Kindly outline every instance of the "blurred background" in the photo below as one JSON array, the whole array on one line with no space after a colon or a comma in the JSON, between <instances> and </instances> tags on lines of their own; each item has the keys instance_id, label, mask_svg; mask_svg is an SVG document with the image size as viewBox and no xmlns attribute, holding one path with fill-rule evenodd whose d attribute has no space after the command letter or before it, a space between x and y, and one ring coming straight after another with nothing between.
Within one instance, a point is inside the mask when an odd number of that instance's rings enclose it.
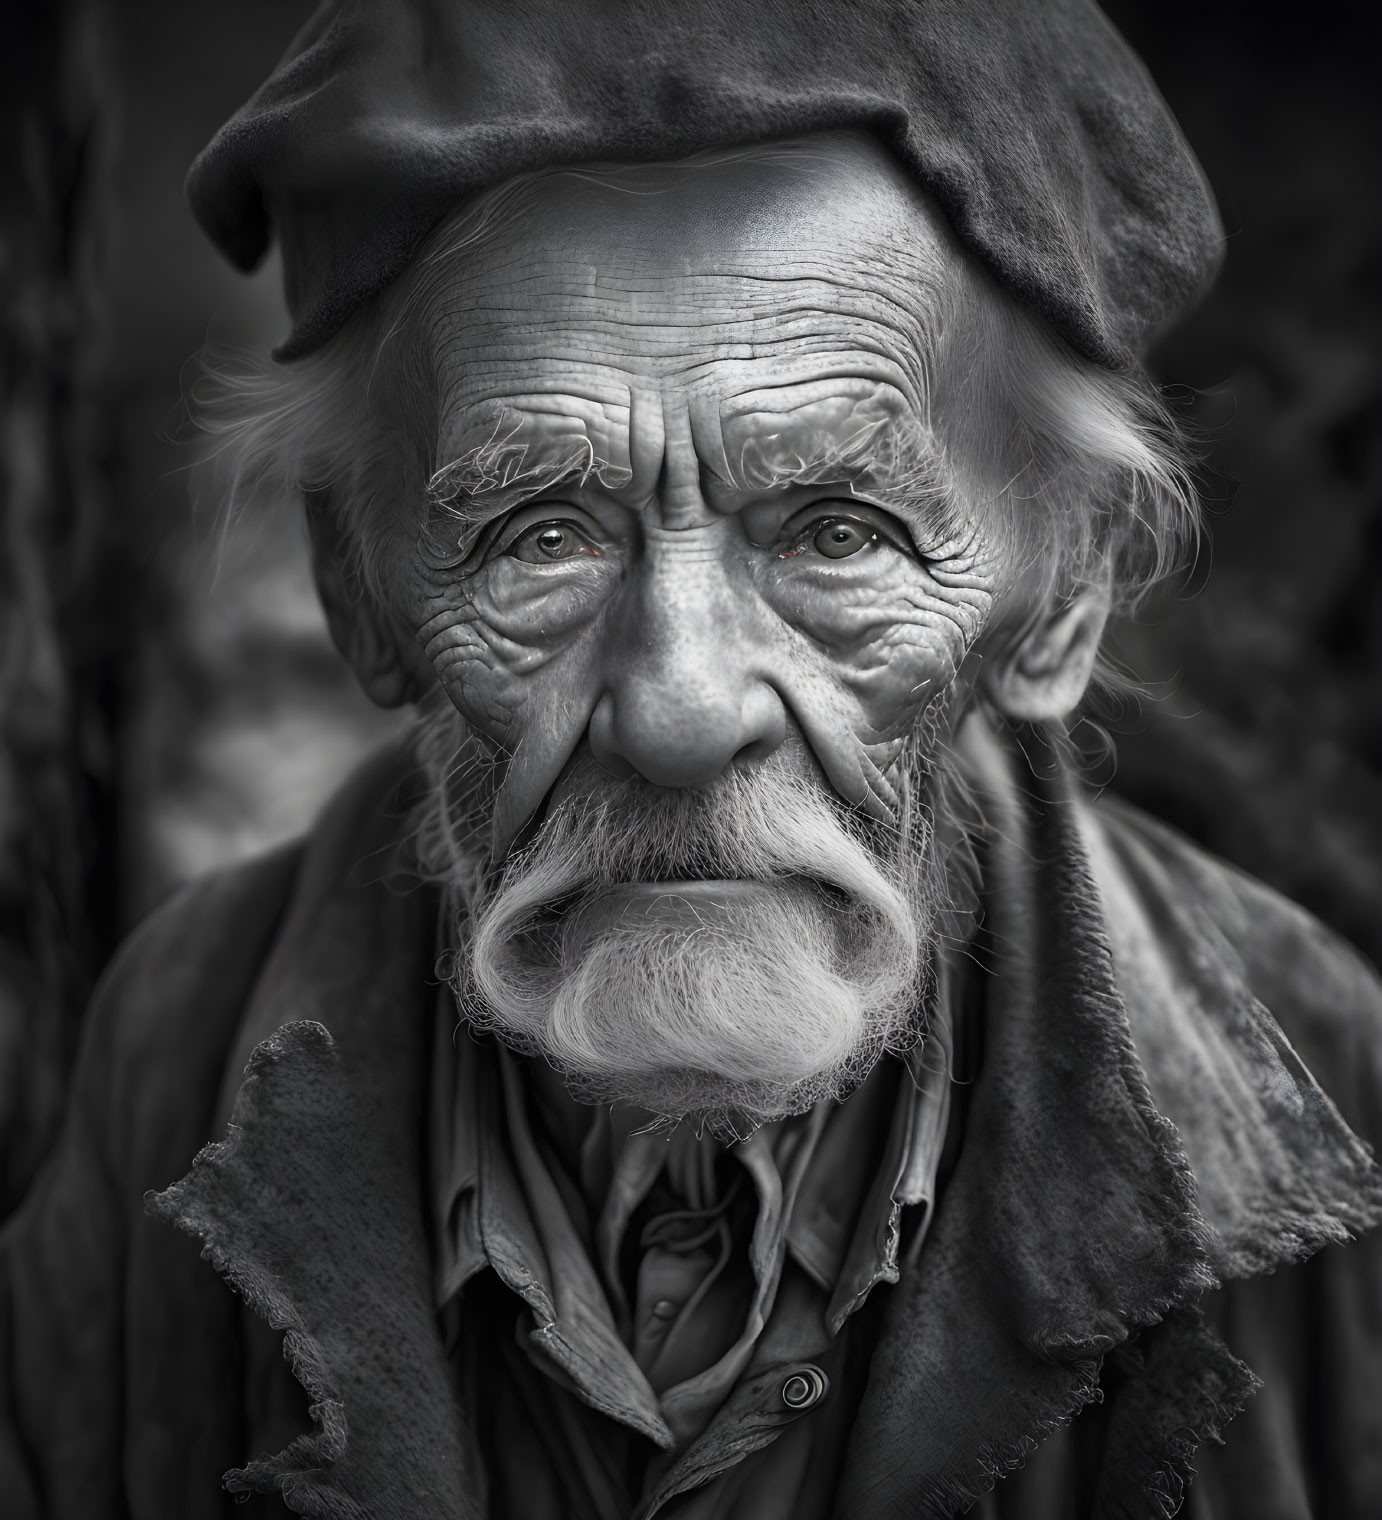
<instances>
[{"instance_id":1,"label":"blurred background","mask_svg":"<svg viewBox=\"0 0 1382 1520\"><path fill-rule=\"evenodd\" d=\"M183 880L301 831L340 777L399 720L369 706L329 647L311 585L301 524L290 510L217 529L217 503L195 498L179 405L202 345L266 350L286 331L273 260L250 280L225 265L195 229L181 191L193 155L268 72L312 7L301 0L39 0L14 5L0 72L0 851L0 1218L21 1193L53 1134L90 984L120 936ZM1382 555L1381 160L1371 27L1360 3L1317 0L1286 29L1228 0L1112 0L1105 6L1148 63L1216 187L1229 235L1227 266L1214 295L1158 348L1153 366L1205 440L1206 549L1190 584L1170 590L1119 634L1119 652L1149 693L1110 722L1117 740L1116 788L1303 903L1382 962Z\"/></svg>"}]
</instances>

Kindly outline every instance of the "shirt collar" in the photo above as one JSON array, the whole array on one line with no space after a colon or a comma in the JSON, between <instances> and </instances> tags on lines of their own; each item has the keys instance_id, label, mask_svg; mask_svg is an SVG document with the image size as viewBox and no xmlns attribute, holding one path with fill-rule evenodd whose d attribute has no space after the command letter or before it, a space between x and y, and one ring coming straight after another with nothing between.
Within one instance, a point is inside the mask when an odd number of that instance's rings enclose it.
<instances>
[{"instance_id":1,"label":"shirt collar","mask_svg":"<svg viewBox=\"0 0 1382 1520\"><path fill-rule=\"evenodd\" d=\"M742 1149L763 1206L789 1173L793 1180L788 1208L779 1206L762 1249L768 1255L780 1245L830 1299L827 1317L833 1333L865 1300L874 1284L897 1281L901 1211L916 1205L932 1206L950 1103L950 1057L958 974L955 956L945 955L938 964L925 1042L904 1061L885 1059L851 1097L763 1129ZM584 1272L591 1265L581 1239L606 1256L618 1240L599 1241L577 1221L533 1138L529 1063L472 1037L460 1022L449 992L442 988L437 1011L429 1122L430 1194L435 1252L434 1295L439 1310L480 1270L511 1265L494 1259L496 1237L487 1240L481 1220L499 1224L517 1257L511 1271L540 1315L552 1313L552 1250L543 1248L542 1234L558 1233L567 1247L559 1252L560 1269ZM610 1184L621 1192L603 1212L607 1232L632 1213L661 1167L661 1137L621 1133L607 1108L584 1108L569 1100L567 1139L581 1131L605 1140L606 1149L633 1147L644 1159L608 1165ZM515 1146L527 1164L486 1164L487 1153ZM546 1233L535 1220L539 1212L552 1228ZM577 1245L585 1261L572 1267Z\"/></svg>"}]
</instances>

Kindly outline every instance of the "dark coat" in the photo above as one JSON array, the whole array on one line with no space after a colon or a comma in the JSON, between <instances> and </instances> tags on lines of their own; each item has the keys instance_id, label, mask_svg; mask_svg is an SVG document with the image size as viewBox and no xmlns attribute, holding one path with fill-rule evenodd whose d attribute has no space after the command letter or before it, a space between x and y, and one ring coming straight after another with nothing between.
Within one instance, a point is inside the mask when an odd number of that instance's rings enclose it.
<instances>
[{"instance_id":1,"label":"dark coat","mask_svg":"<svg viewBox=\"0 0 1382 1520\"><path fill-rule=\"evenodd\" d=\"M978 782L992 830L984 861L986 964L982 1069L967 1098L964 1142L924 1247L890 1295L842 1479L838 1513L856 1520L955 1514L978 1494L981 1516L1168 1515L1197 1466L1185 1513L1203 1520L1347 1520L1382 1514L1382 1256L1376 1236L1340 1246L1382 1214L1382 1189L1358 1134L1382 1134L1382 995L1361 961L1303 912L1129 809L1076 801L1057 765L1026 775L996 749ZM231 1513L219 1477L306 1515L442 1517L476 1514L458 1407L432 1312L421 1144L438 904L390 876L390 849L401 829L397 756L388 756L351 782L306 842L197 884L146 923L113 964L91 1013L65 1131L50 1163L3 1237L0 1489L7 1517L190 1519Z\"/></svg>"}]
</instances>

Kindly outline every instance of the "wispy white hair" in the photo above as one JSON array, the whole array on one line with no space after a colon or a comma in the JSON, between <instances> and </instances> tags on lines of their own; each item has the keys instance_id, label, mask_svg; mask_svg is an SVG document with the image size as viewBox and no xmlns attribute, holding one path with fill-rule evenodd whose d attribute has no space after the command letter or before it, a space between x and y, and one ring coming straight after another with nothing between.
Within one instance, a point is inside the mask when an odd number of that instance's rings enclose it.
<instances>
[{"instance_id":1,"label":"wispy white hair","mask_svg":"<svg viewBox=\"0 0 1382 1520\"><path fill-rule=\"evenodd\" d=\"M927 380L938 451L950 462L949 479L970 482L970 512L983 515L1006 540L1014 594L1008 598L1009 627L1090 585L1109 583L1115 608L1127 608L1183 563L1198 534L1197 508L1178 425L1151 381L1140 371L1116 373L1089 363L997 286L966 255L935 212L954 257L935 325L964 341L927 338L919 366ZM361 594L388 599L392 572L428 533L437 509L437 485L456 462L438 458L439 401L427 323L433 318L426 294L482 245L503 236L544 179L582 176L638 194L655 193L659 175L745 157L811 165L814 144L807 139L695 156L671 165L544 169L512 179L468 201L430 236L408 274L368 304L322 349L286 367L255 357L210 356L190 401L216 465L218 495L231 515L253 501L290 500L315 492L338 517Z\"/></svg>"}]
</instances>

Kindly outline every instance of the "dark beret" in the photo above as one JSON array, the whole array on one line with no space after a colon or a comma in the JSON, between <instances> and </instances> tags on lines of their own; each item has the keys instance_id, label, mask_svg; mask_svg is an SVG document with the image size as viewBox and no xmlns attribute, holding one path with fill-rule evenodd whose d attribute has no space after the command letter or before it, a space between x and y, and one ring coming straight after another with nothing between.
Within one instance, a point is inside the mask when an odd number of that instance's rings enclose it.
<instances>
[{"instance_id":1,"label":"dark beret","mask_svg":"<svg viewBox=\"0 0 1382 1520\"><path fill-rule=\"evenodd\" d=\"M877 134L942 206L962 241L1013 295L1048 321L1077 350L1102 365L1121 368L1210 282L1223 237L1205 178L1143 66L1090 0L333 0L316 13L275 72L197 158L188 181L193 209L209 235L238 266L251 269L278 235L293 329L277 356L292 360L323 344L367 298L400 275L426 234L466 197L521 171L583 161L662 161L713 148L852 126Z\"/></svg>"}]
</instances>

